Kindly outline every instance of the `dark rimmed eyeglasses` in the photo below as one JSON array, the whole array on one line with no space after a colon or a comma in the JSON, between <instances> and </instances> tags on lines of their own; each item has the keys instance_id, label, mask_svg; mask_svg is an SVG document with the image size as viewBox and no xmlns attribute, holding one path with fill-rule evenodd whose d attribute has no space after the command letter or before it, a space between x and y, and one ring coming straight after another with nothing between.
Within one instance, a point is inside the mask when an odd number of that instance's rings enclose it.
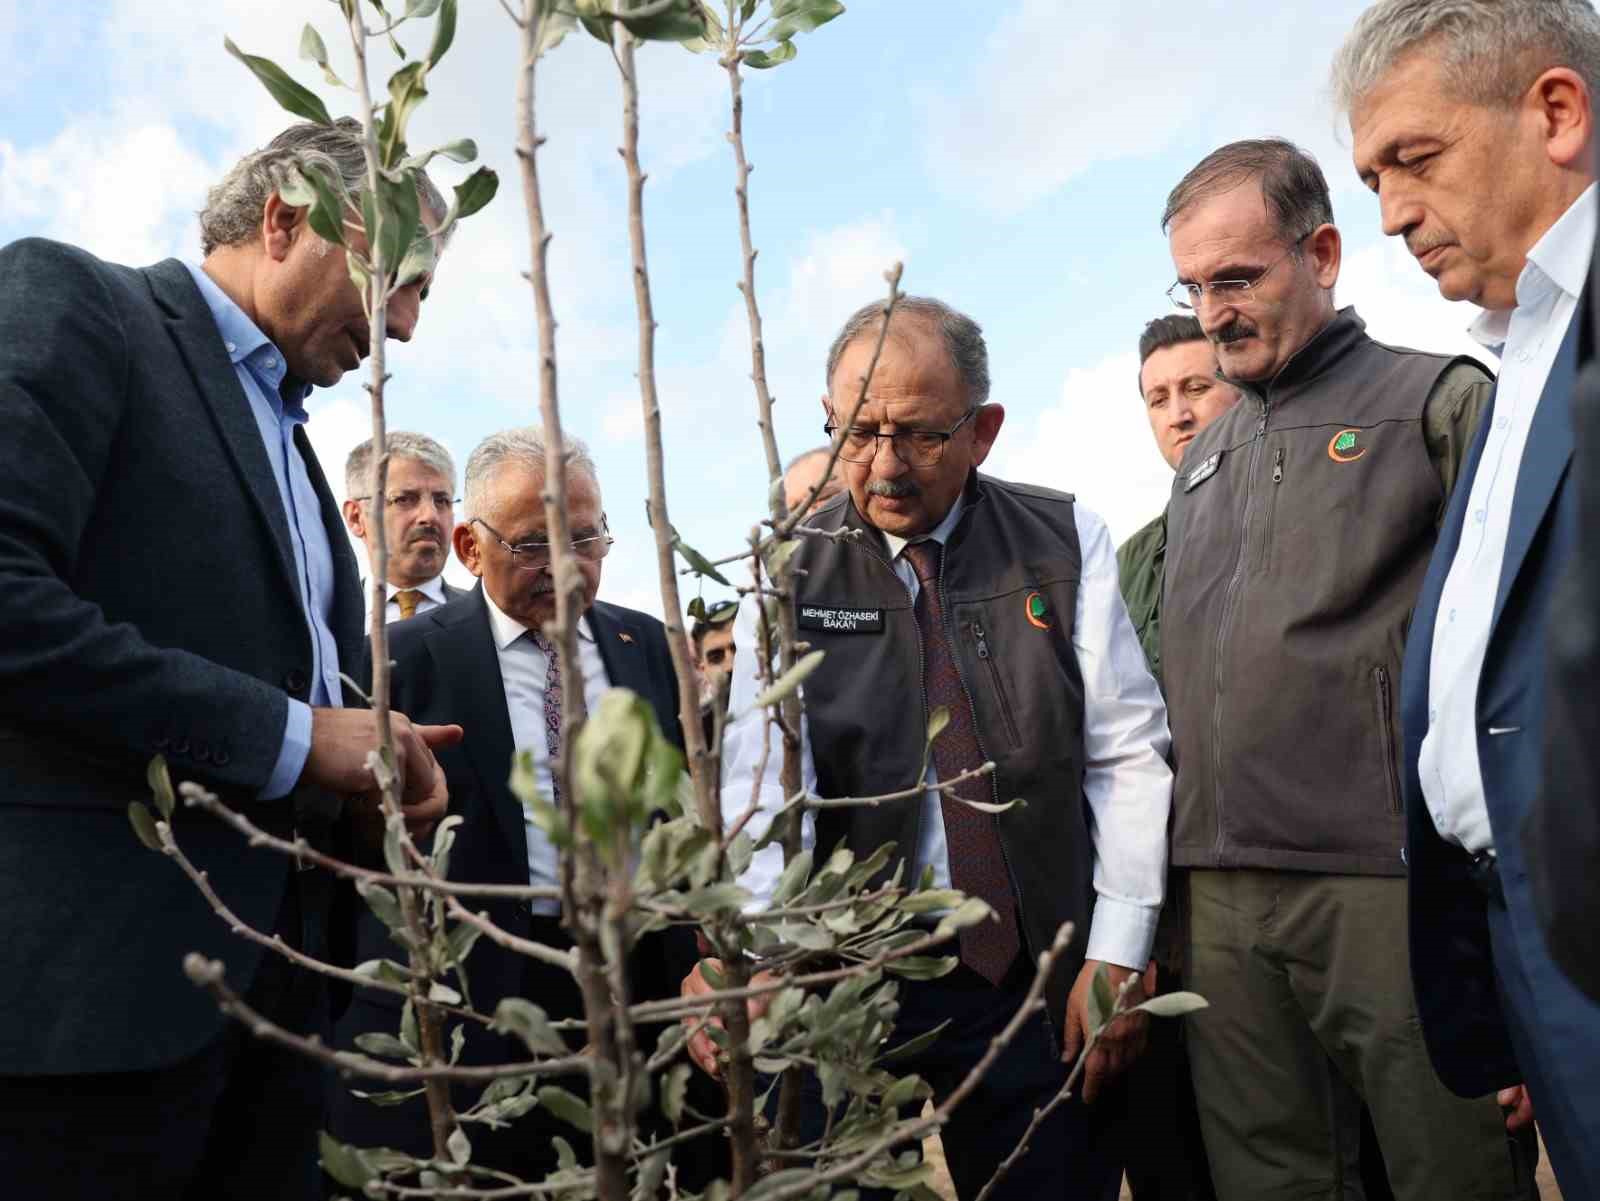
<instances>
[{"instance_id":1,"label":"dark rimmed eyeglasses","mask_svg":"<svg viewBox=\"0 0 1600 1201\"><path fill-rule=\"evenodd\" d=\"M537 570L547 567L551 560L551 544L547 541L531 541L515 544L508 542L491 526L480 518L474 517L471 521L483 526L498 543L509 552L514 567L521 570ZM571 551L580 558L590 562L603 560L616 540L610 535L606 517L602 514L598 529L576 531L571 543Z\"/></svg>"},{"instance_id":2,"label":"dark rimmed eyeglasses","mask_svg":"<svg viewBox=\"0 0 1600 1201\"><path fill-rule=\"evenodd\" d=\"M948 430L898 430L890 434L863 427L841 427L829 421L823 428L829 439L839 444L839 459L854 463L870 463L876 458L881 440L888 440L895 456L904 464L911 467L930 467L939 462L949 441L977 412L979 407L973 407Z\"/></svg>"}]
</instances>

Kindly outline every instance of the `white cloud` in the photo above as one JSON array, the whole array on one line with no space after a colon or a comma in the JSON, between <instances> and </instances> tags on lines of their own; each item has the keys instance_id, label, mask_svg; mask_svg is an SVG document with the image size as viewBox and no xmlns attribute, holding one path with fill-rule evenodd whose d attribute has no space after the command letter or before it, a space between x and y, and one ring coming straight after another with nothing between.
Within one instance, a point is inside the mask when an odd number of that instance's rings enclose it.
<instances>
[{"instance_id":1,"label":"white cloud","mask_svg":"<svg viewBox=\"0 0 1600 1201\"><path fill-rule=\"evenodd\" d=\"M1368 334L1381 341L1432 352L1470 355L1492 366L1497 361L1488 351L1468 336L1466 329L1481 310L1469 303L1444 301L1433 281L1422 272L1399 238L1386 238L1381 242L1367 244L1345 258L1337 292L1340 305L1353 304L1368 326Z\"/></svg>"}]
</instances>

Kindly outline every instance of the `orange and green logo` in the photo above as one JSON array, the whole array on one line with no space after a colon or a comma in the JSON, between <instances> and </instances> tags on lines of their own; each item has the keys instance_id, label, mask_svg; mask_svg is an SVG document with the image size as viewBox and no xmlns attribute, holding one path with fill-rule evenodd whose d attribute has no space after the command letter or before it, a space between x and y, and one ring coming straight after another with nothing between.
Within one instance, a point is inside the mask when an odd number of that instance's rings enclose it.
<instances>
[{"instance_id":1,"label":"orange and green logo","mask_svg":"<svg viewBox=\"0 0 1600 1201\"><path fill-rule=\"evenodd\" d=\"M1336 463L1352 463L1365 455L1367 448L1361 441L1362 430L1347 428L1335 434L1328 444L1327 454Z\"/></svg>"},{"instance_id":2,"label":"orange and green logo","mask_svg":"<svg viewBox=\"0 0 1600 1201\"><path fill-rule=\"evenodd\" d=\"M1039 629L1047 630L1051 629L1052 624L1050 620L1048 605L1041 593L1036 591L1028 594L1025 603L1025 615L1030 624Z\"/></svg>"}]
</instances>

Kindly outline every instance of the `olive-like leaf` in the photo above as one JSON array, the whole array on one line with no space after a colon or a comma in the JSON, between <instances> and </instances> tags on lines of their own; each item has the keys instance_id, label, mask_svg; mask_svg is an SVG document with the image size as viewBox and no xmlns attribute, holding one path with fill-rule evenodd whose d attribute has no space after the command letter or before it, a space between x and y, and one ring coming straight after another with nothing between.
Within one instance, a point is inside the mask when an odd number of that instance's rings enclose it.
<instances>
[{"instance_id":1,"label":"olive-like leaf","mask_svg":"<svg viewBox=\"0 0 1600 1201\"><path fill-rule=\"evenodd\" d=\"M1087 1007L1089 1024L1091 1033L1100 1030L1110 1018L1115 1005L1115 995L1109 981L1109 973L1106 965L1102 962L1097 968L1092 978Z\"/></svg>"},{"instance_id":2,"label":"olive-like leaf","mask_svg":"<svg viewBox=\"0 0 1600 1201\"><path fill-rule=\"evenodd\" d=\"M797 55L797 49L791 41L779 42L771 51L750 50L743 53L742 60L745 65L753 69L769 69L791 60Z\"/></svg>"},{"instance_id":3,"label":"olive-like leaf","mask_svg":"<svg viewBox=\"0 0 1600 1201\"><path fill-rule=\"evenodd\" d=\"M551 1026L544 1010L526 998L506 997L496 1007L491 1028L498 1032L514 1034L534 1053L561 1057L569 1052L562 1038Z\"/></svg>"},{"instance_id":4,"label":"olive-like leaf","mask_svg":"<svg viewBox=\"0 0 1600 1201\"><path fill-rule=\"evenodd\" d=\"M493 199L500 183L497 175L490 167L482 166L469 175L463 182L454 188L455 199L452 206L454 220L460 220L482 209Z\"/></svg>"},{"instance_id":5,"label":"olive-like leaf","mask_svg":"<svg viewBox=\"0 0 1600 1201\"><path fill-rule=\"evenodd\" d=\"M158 755L150 760L147 769L147 783L151 790L158 810L164 819L170 822L176 805L176 796L169 769L164 756Z\"/></svg>"},{"instance_id":6,"label":"olive-like leaf","mask_svg":"<svg viewBox=\"0 0 1600 1201\"><path fill-rule=\"evenodd\" d=\"M358 1048L370 1055L403 1060L409 1060L413 1055L413 1051L396 1037L385 1032L367 1032L357 1036L354 1041Z\"/></svg>"},{"instance_id":7,"label":"olive-like leaf","mask_svg":"<svg viewBox=\"0 0 1600 1201\"><path fill-rule=\"evenodd\" d=\"M243 63L258 79L282 108L298 116L325 126L331 126L333 121L321 99L291 77L280 67L269 59L244 53L228 38L224 38L226 51Z\"/></svg>"},{"instance_id":8,"label":"olive-like leaf","mask_svg":"<svg viewBox=\"0 0 1600 1201\"><path fill-rule=\"evenodd\" d=\"M457 0L442 0L438 8L438 21L427 59L427 64L430 68L438 63L451 46L455 37L457 18Z\"/></svg>"},{"instance_id":9,"label":"olive-like leaf","mask_svg":"<svg viewBox=\"0 0 1600 1201\"><path fill-rule=\"evenodd\" d=\"M707 28L703 13L697 0L673 0L664 10L643 16L630 16L625 12L617 12L616 19L636 38L643 41L658 41L683 42L707 36Z\"/></svg>"},{"instance_id":10,"label":"olive-like leaf","mask_svg":"<svg viewBox=\"0 0 1600 1201\"><path fill-rule=\"evenodd\" d=\"M156 822L148 806L140 802L131 802L128 807L128 816L135 832L140 840L148 849L159 852L164 850L157 828Z\"/></svg>"},{"instance_id":11,"label":"olive-like leaf","mask_svg":"<svg viewBox=\"0 0 1600 1201\"><path fill-rule=\"evenodd\" d=\"M752 708L756 709L778 703L794 693L801 683L821 664L826 652L820 649L806 654L772 684L755 698Z\"/></svg>"},{"instance_id":12,"label":"olive-like leaf","mask_svg":"<svg viewBox=\"0 0 1600 1201\"><path fill-rule=\"evenodd\" d=\"M1208 1008L1210 1003L1203 997L1193 992L1179 991L1152 998L1134 1007L1134 1011L1147 1013L1156 1017L1177 1017Z\"/></svg>"},{"instance_id":13,"label":"olive-like leaf","mask_svg":"<svg viewBox=\"0 0 1600 1201\"><path fill-rule=\"evenodd\" d=\"M941 705L932 710L929 717L926 738L927 744L931 746L934 741L949 724L951 717L950 708Z\"/></svg>"},{"instance_id":14,"label":"olive-like leaf","mask_svg":"<svg viewBox=\"0 0 1600 1201\"><path fill-rule=\"evenodd\" d=\"M683 541L677 530L673 527L670 531L672 546L685 560L692 571L699 575L711 578L727 587L732 587L731 583L697 550Z\"/></svg>"},{"instance_id":15,"label":"olive-like leaf","mask_svg":"<svg viewBox=\"0 0 1600 1201\"><path fill-rule=\"evenodd\" d=\"M439 9L441 0L408 0L405 15L406 19L419 18L426 18L431 16Z\"/></svg>"},{"instance_id":16,"label":"olive-like leaf","mask_svg":"<svg viewBox=\"0 0 1600 1201\"><path fill-rule=\"evenodd\" d=\"M406 158L399 165L400 170L425 169L434 157L441 156L458 163L467 163L475 161L478 155L478 146L472 138L462 138L434 148L422 154Z\"/></svg>"},{"instance_id":17,"label":"olive-like leaf","mask_svg":"<svg viewBox=\"0 0 1600 1201\"><path fill-rule=\"evenodd\" d=\"M845 12L844 5L836 0L779 0L773 7L774 26L768 31L768 36L785 43L797 32L810 32Z\"/></svg>"},{"instance_id":18,"label":"olive-like leaf","mask_svg":"<svg viewBox=\"0 0 1600 1201\"><path fill-rule=\"evenodd\" d=\"M566 1089L554 1085L541 1087L537 1092L539 1103L560 1119L586 1133L593 1133L593 1115L590 1105Z\"/></svg>"},{"instance_id":19,"label":"olive-like leaf","mask_svg":"<svg viewBox=\"0 0 1600 1201\"><path fill-rule=\"evenodd\" d=\"M666 1075L662 1088L661 1103L662 1111L675 1127L679 1124L683 1111L688 1085L692 1070L689 1064L678 1064L671 1068Z\"/></svg>"},{"instance_id":20,"label":"olive-like leaf","mask_svg":"<svg viewBox=\"0 0 1600 1201\"><path fill-rule=\"evenodd\" d=\"M319 1132L320 1163L325 1171L338 1183L361 1192L368 1181L375 1178L376 1172L361 1150L338 1142L325 1132Z\"/></svg>"}]
</instances>

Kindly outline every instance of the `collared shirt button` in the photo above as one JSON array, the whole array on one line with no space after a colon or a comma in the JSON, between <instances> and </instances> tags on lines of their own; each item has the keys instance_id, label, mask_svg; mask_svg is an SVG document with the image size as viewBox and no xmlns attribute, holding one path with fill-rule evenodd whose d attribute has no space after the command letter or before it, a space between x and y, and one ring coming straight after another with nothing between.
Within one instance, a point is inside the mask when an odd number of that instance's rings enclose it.
<instances>
[{"instance_id":1,"label":"collared shirt button","mask_svg":"<svg viewBox=\"0 0 1600 1201\"><path fill-rule=\"evenodd\" d=\"M1530 351L1524 348L1518 350L1515 356L1519 362L1528 362L1532 356Z\"/></svg>"},{"instance_id":2,"label":"collared shirt button","mask_svg":"<svg viewBox=\"0 0 1600 1201\"><path fill-rule=\"evenodd\" d=\"M276 369L278 365L278 361L276 357L269 356L265 361L265 366L270 370Z\"/></svg>"},{"instance_id":3,"label":"collared shirt button","mask_svg":"<svg viewBox=\"0 0 1600 1201\"><path fill-rule=\"evenodd\" d=\"M1496 428L1502 430L1509 428L1510 423L1509 418L1501 417L1496 422Z\"/></svg>"},{"instance_id":4,"label":"collared shirt button","mask_svg":"<svg viewBox=\"0 0 1600 1201\"><path fill-rule=\"evenodd\" d=\"M1436 722L1438 712L1436 707L1430 707L1429 712L1429 719L1430 723Z\"/></svg>"},{"instance_id":5,"label":"collared shirt button","mask_svg":"<svg viewBox=\"0 0 1600 1201\"><path fill-rule=\"evenodd\" d=\"M1474 512L1474 521L1480 524L1484 523L1486 519L1486 511L1480 508Z\"/></svg>"},{"instance_id":6,"label":"collared shirt button","mask_svg":"<svg viewBox=\"0 0 1600 1201\"><path fill-rule=\"evenodd\" d=\"M235 343L231 341L227 341L224 346L229 353L232 353L236 351L237 347Z\"/></svg>"},{"instance_id":7,"label":"collared shirt button","mask_svg":"<svg viewBox=\"0 0 1600 1201\"><path fill-rule=\"evenodd\" d=\"M1456 620L1457 610L1453 608L1449 611L1448 617L1448 621L1452 623Z\"/></svg>"}]
</instances>

